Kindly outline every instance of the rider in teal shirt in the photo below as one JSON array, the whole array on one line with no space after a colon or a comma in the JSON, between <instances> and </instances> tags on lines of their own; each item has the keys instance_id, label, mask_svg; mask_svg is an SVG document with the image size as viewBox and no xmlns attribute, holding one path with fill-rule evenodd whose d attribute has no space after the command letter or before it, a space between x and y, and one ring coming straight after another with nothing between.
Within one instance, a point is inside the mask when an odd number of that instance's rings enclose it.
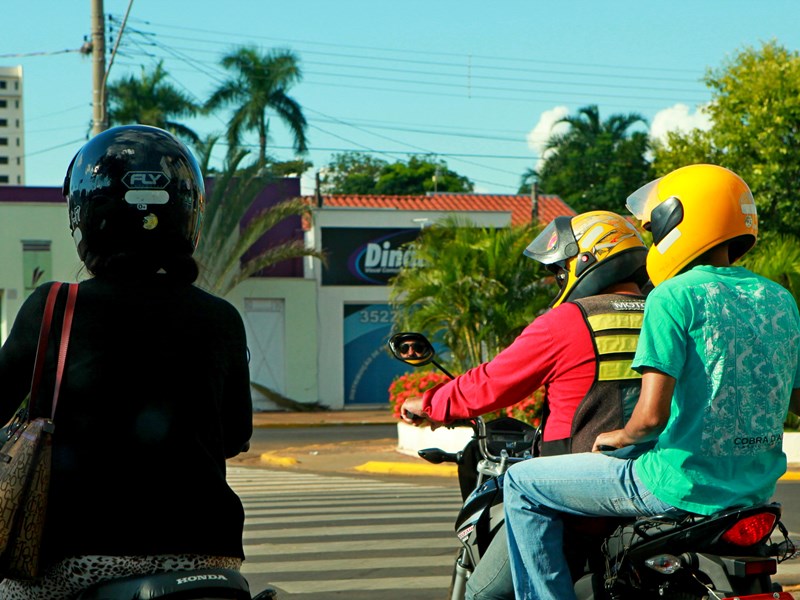
<instances>
[{"instance_id":1,"label":"rider in teal shirt","mask_svg":"<svg viewBox=\"0 0 800 600\"><path fill-rule=\"evenodd\" d=\"M784 288L741 267L717 267L699 265L656 286L647 300L644 322L633 365L636 370L649 366L676 379L669 419L653 450L640 457L634 468L644 484L662 501L687 511L706 515L732 506L745 506L767 501L774 491L776 481L786 471L786 458L781 446L787 399L800 384L800 319L795 301Z\"/></svg>"}]
</instances>

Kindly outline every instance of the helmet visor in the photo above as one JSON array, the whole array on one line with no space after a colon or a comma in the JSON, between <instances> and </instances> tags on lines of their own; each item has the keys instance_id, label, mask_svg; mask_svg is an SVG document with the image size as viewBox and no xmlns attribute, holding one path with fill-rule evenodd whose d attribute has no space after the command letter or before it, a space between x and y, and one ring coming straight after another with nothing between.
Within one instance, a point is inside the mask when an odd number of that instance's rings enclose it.
<instances>
[{"instance_id":1,"label":"helmet visor","mask_svg":"<svg viewBox=\"0 0 800 600\"><path fill-rule=\"evenodd\" d=\"M551 265L559 262L563 262L577 255L579 251L578 244L571 227L571 217L562 216L554 219L545 228L528 246L524 251L524 255L533 259L545 265Z\"/></svg>"},{"instance_id":2,"label":"helmet visor","mask_svg":"<svg viewBox=\"0 0 800 600\"><path fill-rule=\"evenodd\" d=\"M658 185L663 178L659 178L643 186L630 195L627 199L626 206L631 213L641 222L649 222L652 209L659 203L658 192Z\"/></svg>"}]
</instances>

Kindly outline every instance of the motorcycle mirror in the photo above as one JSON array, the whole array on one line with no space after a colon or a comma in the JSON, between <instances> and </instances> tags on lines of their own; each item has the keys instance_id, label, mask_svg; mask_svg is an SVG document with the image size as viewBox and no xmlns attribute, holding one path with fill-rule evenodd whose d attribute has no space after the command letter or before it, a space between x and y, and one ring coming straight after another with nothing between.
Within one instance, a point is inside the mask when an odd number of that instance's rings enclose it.
<instances>
[{"instance_id":1,"label":"motorcycle mirror","mask_svg":"<svg viewBox=\"0 0 800 600\"><path fill-rule=\"evenodd\" d=\"M425 336L419 333L413 332L401 332L393 335L388 342L389 347L394 357L401 361L413 366L422 366L431 363L435 355L434 347Z\"/></svg>"}]
</instances>

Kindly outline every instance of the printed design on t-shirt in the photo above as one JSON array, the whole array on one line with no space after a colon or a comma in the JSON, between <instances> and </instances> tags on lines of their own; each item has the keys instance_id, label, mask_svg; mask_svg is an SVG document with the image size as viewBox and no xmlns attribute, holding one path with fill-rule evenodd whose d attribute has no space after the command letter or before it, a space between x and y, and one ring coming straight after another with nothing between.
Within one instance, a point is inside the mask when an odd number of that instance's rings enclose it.
<instances>
[{"instance_id":1,"label":"printed design on t-shirt","mask_svg":"<svg viewBox=\"0 0 800 600\"><path fill-rule=\"evenodd\" d=\"M786 297L777 290L759 281L744 286L732 287L713 283L702 286L695 295L694 301L705 344L704 362L707 374L707 397L711 399L705 409L701 451L706 456L740 456L755 455L781 446L784 414L796 367L796 353L786 348L797 348L800 341L793 315L786 303Z\"/></svg>"}]
</instances>

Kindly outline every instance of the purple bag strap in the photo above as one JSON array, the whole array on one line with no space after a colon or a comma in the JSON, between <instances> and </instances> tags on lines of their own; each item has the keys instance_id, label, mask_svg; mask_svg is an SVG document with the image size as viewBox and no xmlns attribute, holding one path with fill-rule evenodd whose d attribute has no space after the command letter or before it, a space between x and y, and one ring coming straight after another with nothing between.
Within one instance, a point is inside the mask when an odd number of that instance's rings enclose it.
<instances>
[{"instance_id":1,"label":"purple bag strap","mask_svg":"<svg viewBox=\"0 0 800 600\"><path fill-rule=\"evenodd\" d=\"M48 293L38 340L36 357L30 395L31 402L35 401L44 367L45 355L48 344L54 310L57 296L62 284L61 282L54 282ZM65 362L78 286L77 284L69 284L67 303L62 326L62 334L59 352L54 395L51 412L51 418L54 418Z\"/></svg>"}]
</instances>

